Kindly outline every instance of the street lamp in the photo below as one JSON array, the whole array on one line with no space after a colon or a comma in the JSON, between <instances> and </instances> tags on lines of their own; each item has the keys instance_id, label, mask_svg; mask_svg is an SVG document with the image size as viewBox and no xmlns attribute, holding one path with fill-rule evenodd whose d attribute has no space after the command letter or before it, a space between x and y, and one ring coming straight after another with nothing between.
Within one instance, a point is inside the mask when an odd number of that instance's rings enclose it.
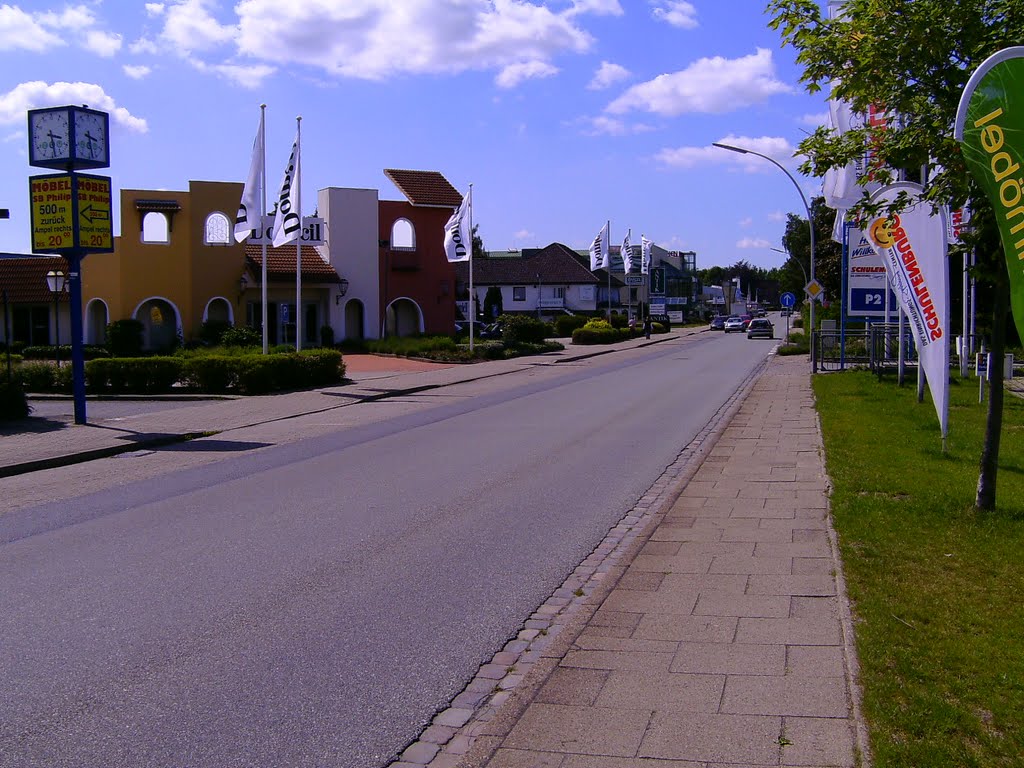
<instances>
[{"instance_id":1,"label":"street lamp","mask_svg":"<svg viewBox=\"0 0 1024 768\"><path fill-rule=\"evenodd\" d=\"M815 281L815 247L814 224L811 208L803 191L794 177L785 167L771 157L755 151L719 142L713 142L713 146L741 154L751 154L766 160L781 170L790 180L796 188L805 207L808 219L810 238L810 277L808 284ZM810 311L811 355L812 371L815 367L815 359L813 337L815 326L815 301L812 296L810 303Z\"/></svg>"},{"instance_id":2,"label":"street lamp","mask_svg":"<svg viewBox=\"0 0 1024 768\"><path fill-rule=\"evenodd\" d=\"M798 264L801 270L805 280L805 285L808 281L807 276L807 272L801 261L791 254L786 250L774 247L770 247L770 250L787 255L788 259L786 261L791 260Z\"/></svg>"},{"instance_id":3,"label":"street lamp","mask_svg":"<svg viewBox=\"0 0 1024 768\"><path fill-rule=\"evenodd\" d=\"M60 345L59 332L59 296L64 291L66 282L64 271L56 271L50 270L46 276L47 287L54 297L55 319L55 345L56 361L59 368L60 364L60 354L59 349Z\"/></svg>"}]
</instances>

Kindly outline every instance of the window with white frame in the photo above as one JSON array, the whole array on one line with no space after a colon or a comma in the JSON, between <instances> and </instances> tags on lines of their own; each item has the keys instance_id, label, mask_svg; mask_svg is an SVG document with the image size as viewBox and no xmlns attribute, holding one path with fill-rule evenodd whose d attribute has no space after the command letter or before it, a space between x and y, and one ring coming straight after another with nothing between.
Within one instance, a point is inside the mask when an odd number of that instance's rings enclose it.
<instances>
[{"instance_id":1,"label":"window with white frame","mask_svg":"<svg viewBox=\"0 0 1024 768\"><path fill-rule=\"evenodd\" d=\"M142 224L142 239L143 243L164 244L169 243L169 226L167 217L164 213L156 211L151 211L145 214Z\"/></svg>"},{"instance_id":2,"label":"window with white frame","mask_svg":"<svg viewBox=\"0 0 1024 768\"><path fill-rule=\"evenodd\" d=\"M526 286L514 286L512 290L513 297L513 301L526 301Z\"/></svg>"},{"instance_id":3,"label":"window with white frame","mask_svg":"<svg viewBox=\"0 0 1024 768\"><path fill-rule=\"evenodd\" d=\"M214 212L209 215L206 220L204 230L204 241L206 245L227 245L231 243L231 228L229 219L225 214L218 212Z\"/></svg>"},{"instance_id":4,"label":"window with white frame","mask_svg":"<svg viewBox=\"0 0 1024 768\"><path fill-rule=\"evenodd\" d=\"M565 286L557 286L553 288L554 298L559 299L563 299L564 301L565 295Z\"/></svg>"},{"instance_id":5,"label":"window with white frame","mask_svg":"<svg viewBox=\"0 0 1024 768\"><path fill-rule=\"evenodd\" d=\"M390 245L392 250L415 250L416 246L415 237L415 230L410 220L404 218L400 218L393 223L391 234L391 241Z\"/></svg>"}]
</instances>

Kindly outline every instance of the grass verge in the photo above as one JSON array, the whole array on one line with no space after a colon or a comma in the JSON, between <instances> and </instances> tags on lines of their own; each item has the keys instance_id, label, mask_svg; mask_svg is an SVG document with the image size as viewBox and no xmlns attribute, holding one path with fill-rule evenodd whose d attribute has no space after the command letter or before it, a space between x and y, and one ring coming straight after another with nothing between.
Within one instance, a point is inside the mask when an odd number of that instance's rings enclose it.
<instances>
[{"instance_id":1,"label":"grass verge","mask_svg":"<svg viewBox=\"0 0 1024 768\"><path fill-rule=\"evenodd\" d=\"M998 481L998 511L986 515L973 510L986 407L978 404L976 382L954 379L951 385L949 451L943 456L936 414L929 399L918 405L914 386L901 388L861 371L815 376L814 387L822 424L828 471L835 488L831 502L853 609L867 716L876 767L983 768L1024 765L1024 540L1024 401L1010 395L1006 399Z\"/></svg>"}]
</instances>

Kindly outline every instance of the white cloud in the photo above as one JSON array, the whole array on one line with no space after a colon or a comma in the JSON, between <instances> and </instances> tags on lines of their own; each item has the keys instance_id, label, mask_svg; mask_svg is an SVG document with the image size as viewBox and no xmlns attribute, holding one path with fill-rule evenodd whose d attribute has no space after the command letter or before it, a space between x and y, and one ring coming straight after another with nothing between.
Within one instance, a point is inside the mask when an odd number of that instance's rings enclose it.
<instances>
[{"instance_id":1,"label":"white cloud","mask_svg":"<svg viewBox=\"0 0 1024 768\"><path fill-rule=\"evenodd\" d=\"M161 38L175 50L184 53L210 50L231 42L238 36L238 27L220 24L207 9L208 0L183 0L164 9L163 15L165 22Z\"/></svg>"},{"instance_id":2,"label":"white cloud","mask_svg":"<svg viewBox=\"0 0 1024 768\"><path fill-rule=\"evenodd\" d=\"M145 120L134 116L124 107L118 107L112 97L108 96L100 85L82 82L56 82L51 84L41 81L33 81L20 84L10 91L0 94L0 124L13 124L25 121L25 112L30 109L68 104L87 104L91 107L109 112L113 121L133 131L143 133L148 132L148 126Z\"/></svg>"},{"instance_id":3,"label":"white cloud","mask_svg":"<svg viewBox=\"0 0 1024 768\"><path fill-rule=\"evenodd\" d=\"M828 126L830 118L828 112L821 112L823 113L807 114L803 115L797 120L801 124L815 128L819 126Z\"/></svg>"},{"instance_id":4,"label":"white cloud","mask_svg":"<svg viewBox=\"0 0 1024 768\"><path fill-rule=\"evenodd\" d=\"M61 38L46 29L40 22L38 18L26 13L16 6L0 5L0 51L9 50L24 50L40 52L65 44Z\"/></svg>"},{"instance_id":5,"label":"white cloud","mask_svg":"<svg viewBox=\"0 0 1024 768\"><path fill-rule=\"evenodd\" d=\"M729 164L737 167L746 172L762 172L772 170L772 165L763 159L754 155L746 155L711 146L691 147L668 148L662 149L654 158L665 167L685 169L703 165L714 165ZM752 150L768 156L785 166L794 167L799 163L794 157L795 147L785 139L780 137L750 137L729 135L721 139L721 143Z\"/></svg>"},{"instance_id":6,"label":"white cloud","mask_svg":"<svg viewBox=\"0 0 1024 768\"><path fill-rule=\"evenodd\" d=\"M36 15L38 19L44 25L61 29L86 29L96 25L96 18L91 9L85 6L66 6L62 13L47 12Z\"/></svg>"},{"instance_id":7,"label":"white cloud","mask_svg":"<svg viewBox=\"0 0 1024 768\"><path fill-rule=\"evenodd\" d=\"M749 228L753 223L753 219L749 217L746 217L740 220L739 225L742 228Z\"/></svg>"},{"instance_id":8,"label":"white cloud","mask_svg":"<svg viewBox=\"0 0 1024 768\"><path fill-rule=\"evenodd\" d=\"M574 15L584 13L593 13L597 15L609 15L620 16L625 14L618 0L573 0L573 8L568 12Z\"/></svg>"},{"instance_id":9,"label":"white cloud","mask_svg":"<svg viewBox=\"0 0 1024 768\"><path fill-rule=\"evenodd\" d=\"M652 131L652 127L642 123L628 123L621 119L604 116L581 118L581 120L586 126L582 132L586 135L595 136L600 135L621 136L637 134Z\"/></svg>"},{"instance_id":10,"label":"white cloud","mask_svg":"<svg viewBox=\"0 0 1024 768\"><path fill-rule=\"evenodd\" d=\"M621 10L617 2L578 2L567 10L556 12L545 6L511 0L467 0L440 4L434 0L366 0L329 3L282 3L278 0L242 0L235 6L239 16L238 54L280 66L299 64L322 69L335 76L377 80L398 74L449 73L471 70L510 70L501 77L506 84L522 71L524 62L549 64L557 54L587 52L594 43L592 36L576 23L582 13L614 13Z\"/></svg>"},{"instance_id":11,"label":"white cloud","mask_svg":"<svg viewBox=\"0 0 1024 768\"><path fill-rule=\"evenodd\" d=\"M141 38L129 45L129 51L134 54L156 54L161 51L154 41L147 38Z\"/></svg>"},{"instance_id":12,"label":"white cloud","mask_svg":"<svg viewBox=\"0 0 1024 768\"><path fill-rule=\"evenodd\" d=\"M163 14L166 6L162 3L146 3L144 6L147 14L151 17L157 17Z\"/></svg>"},{"instance_id":13,"label":"white cloud","mask_svg":"<svg viewBox=\"0 0 1024 768\"><path fill-rule=\"evenodd\" d=\"M736 247L742 249L765 249L771 247L771 242L762 238L743 238L736 243Z\"/></svg>"},{"instance_id":14,"label":"white cloud","mask_svg":"<svg viewBox=\"0 0 1024 768\"><path fill-rule=\"evenodd\" d=\"M145 65L124 65L122 69L127 77L138 80L142 79L148 76L152 71L150 67Z\"/></svg>"},{"instance_id":15,"label":"white cloud","mask_svg":"<svg viewBox=\"0 0 1024 768\"><path fill-rule=\"evenodd\" d=\"M666 22L670 25L684 29L692 29L699 26L697 19L697 10L691 3L684 0L663 0L659 2L651 2L655 6L652 14L654 18Z\"/></svg>"},{"instance_id":16,"label":"white cloud","mask_svg":"<svg viewBox=\"0 0 1024 768\"><path fill-rule=\"evenodd\" d=\"M274 73L276 69L268 65L248 65L244 66L228 64L212 65L210 68L228 80L244 88L255 89L259 87L265 79Z\"/></svg>"},{"instance_id":17,"label":"white cloud","mask_svg":"<svg viewBox=\"0 0 1024 768\"><path fill-rule=\"evenodd\" d=\"M755 54L735 59L727 59L719 57L699 59L686 69L672 74L663 74L650 81L633 86L608 106L607 111L617 115L633 110L646 111L668 116L675 116L686 113L722 113L736 110L764 101L772 95L791 92L792 88L775 78L771 49L758 49Z\"/></svg>"},{"instance_id":18,"label":"white cloud","mask_svg":"<svg viewBox=\"0 0 1024 768\"><path fill-rule=\"evenodd\" d=\"M92 30L86 33L83 47L104 58L109 58L115 55L120 49L122 45L122 38L120 35L104 32L97 30Z\"/></svg>"},{"instance_id":19,"label":"white cloud","mask_svg":"<svg viewBox=\"0 0 1024 768\"><path fill-rule=\"evenodd\" d=\"M508 65L494 78L497 86L506 89L515 87L521 82L528 79L536 79L550 77L558 73L558 68L543 61L532 61Z\"/></svg>"},{"instance_id":20,"label":"white cloud","mask_svg":"<svg viewBox=\"0 0 1024 768\"><path fill-rule=\"evenodd\" d=\"M513 241L521 241L533 239L535 236L533 232L529 230L525 229L521 229L513 234Z\"/></svg>"},{"instance_id":21,"label":"white cloud","mask_svg":"<svg viewBox=\"0 0 1024 768\"><path fill-rule=\"evenodd\" d=\"M605 61L602 61L600 67L587 87L589 90L601 90L606 88L617 82L627 79L630 75L629 70L620 65Z\"/></svg>"},{"instance_id":22,"label":"white cloud","mask_svg":"<svg viewBox=\"0 0 1024 768\"><path fill-rule=\"evenodd\" d=\"M786 221L787 217L786 213L780 210L772 212L768 214L767 219L772 222L782 222Z\"/></svg>"}]
</instances>

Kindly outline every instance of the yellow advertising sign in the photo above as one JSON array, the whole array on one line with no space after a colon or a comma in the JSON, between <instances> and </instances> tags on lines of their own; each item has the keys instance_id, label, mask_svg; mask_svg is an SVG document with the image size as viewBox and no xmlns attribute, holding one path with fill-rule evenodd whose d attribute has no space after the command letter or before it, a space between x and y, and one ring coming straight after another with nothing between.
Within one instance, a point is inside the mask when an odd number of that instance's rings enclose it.
<instances>
[{"instance_id":1,"label":"yellow advertising sign","mask_svg":"<svg viewBox=\"0 0 1024 768\"><path fill-rule=\"evenodd\" d=\"M73 182L71 174L30 177L32 244L32 252L49 252L74 247L73 204Z\"/></svg>"},{"instance_id":2,"label":"yellow advertising sign","mask_svg":"<svg viewBox=\"0 0 1024 768\"><path fill-rule=\"evenodd\" d=\"M111 178L76 173L62 174L30 177L32 252L57 253L73 250L88 252L113 251L111 204Z\"/></svg>"},{"instance_id":3,"label":"yellow advertising sign","mask_svg":"<svg viewBox=\"0 0 1024 768\"><path fill-rule=\"evenodd\" d=\"M78 245L84 249L112 250L113 246L111 211L111 178L78 174L76 187L78 202Z\"/></svg>"}]
</instances>

